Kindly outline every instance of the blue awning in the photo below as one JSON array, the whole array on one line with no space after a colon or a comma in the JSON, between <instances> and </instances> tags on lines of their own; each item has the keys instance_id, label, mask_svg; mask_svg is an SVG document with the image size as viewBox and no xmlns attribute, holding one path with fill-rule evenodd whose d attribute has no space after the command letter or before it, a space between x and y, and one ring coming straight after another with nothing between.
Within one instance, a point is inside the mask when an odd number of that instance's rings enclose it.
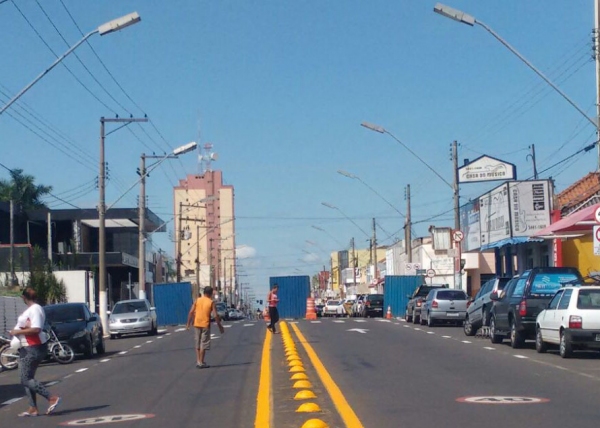
<instances>
[{"instance_id":1,"label":"blue awning","mask_svg":"<svg viewBox=\"0 0 600 428\"><path fill-rule=\"evenodd\" d=\"M543 242L543 239L540 239L528 237L511 237L513 238L508 238L492 243L481 246L480 251L483 251L496 248L500 248L504 246L511 245L516 245L525 243L530 242Z\"/></svg>"}]
</instances>

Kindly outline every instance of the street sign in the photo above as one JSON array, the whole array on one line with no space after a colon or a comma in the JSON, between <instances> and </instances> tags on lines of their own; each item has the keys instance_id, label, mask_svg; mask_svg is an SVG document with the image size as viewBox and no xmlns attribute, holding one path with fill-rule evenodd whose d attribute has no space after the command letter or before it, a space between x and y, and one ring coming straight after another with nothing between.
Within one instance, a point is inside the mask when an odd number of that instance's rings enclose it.
<instances>
[{"instance_id":1,"label":"street sign","mask_svg":"<svg viewBox=\"0 0 600 428\"><path fill-rule=\"evenodd\" d=\"M593 229L593 247L594 255L598 256L599 254L600 256L600 226L594 226Z\"/></svg>"},{"instance_id":2,"label":"street sign","mask_svg":"<svg viewBox=\"0 0 600 428\"><path fill-rule=\"evenodd\" d=\"M457 242L461 242L464 238L464 234L463 232L459 230L455 230L453 233L453 241L459 243Z\"/></svg>"},{"instance_id":3,"label":"street sign","mask_svg":"<svg viewBox=\"0 0 600 428\"><path fill-rule=\"evenodd\" d=\"M427 269L426 274L426 275L428 278L432 278L434 277L436 273L434 269Z\"/></svg>"},{"instance_id":4,"label":"street sign","mask_svg":"<svg viewBox=\"0 0 600 428\"><path fill-rule=\"evenodd\" d=\"M600 224L600 207L598 207L595 211L595 221Z\"/></svg>"}]
</instances>

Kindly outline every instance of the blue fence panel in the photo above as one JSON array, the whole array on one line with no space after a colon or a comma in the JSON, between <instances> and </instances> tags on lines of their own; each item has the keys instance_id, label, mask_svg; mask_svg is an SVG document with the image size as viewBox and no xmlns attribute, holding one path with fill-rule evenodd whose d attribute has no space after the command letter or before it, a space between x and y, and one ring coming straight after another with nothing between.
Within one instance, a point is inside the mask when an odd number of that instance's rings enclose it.
<instances>
[{"instance_id":1,"label":"blue fence panel","mask_svg":"<svg viewBox=\"0 0 600 428\"><path fill-rule=\"evenodd\" d=\"M391 306L391 312L393 317L404 317L406 308L409 298L419 285L423 284L423 276L397 276L389 275L385 277L384 292L384 313L387 312L387 307Z\"/></svg>"},{"instance_id":2,"label":"blue fence panel","mask_svg":"<svg viewBox=\"0 0 600 428\"><path fill-rule=\"evenodd\" d=\"M310 276L285 276L283 277L270 277L270 289L275 284L279 285L278 299L279 298L278 310L281 318L304 318L306 314L306 301L310 294ZM269 304L265 300L265 305Z\"/></svg>"},{"instance_id":3,"label":"blue fence panel","mask_svg":"<svg viewBox=\"0 0 600 428\"><path fill-rule=\"evenodd\" d=\"M159 325L163 326L168 325L182 325L186 324L188 314L192 304L192 287L190 282L177 283L153 284L154 304L156 308L158 326Z\"/></svg>"}]
</instances>

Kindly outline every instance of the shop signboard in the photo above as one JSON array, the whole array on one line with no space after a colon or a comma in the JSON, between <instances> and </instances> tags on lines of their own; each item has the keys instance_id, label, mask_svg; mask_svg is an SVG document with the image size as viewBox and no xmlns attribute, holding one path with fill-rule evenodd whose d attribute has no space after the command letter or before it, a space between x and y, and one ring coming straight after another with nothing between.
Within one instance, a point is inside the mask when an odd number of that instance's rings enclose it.
<instances>
[{"instance_id":1,"label":"shop signboard","mask_svg":"<svg viewBox=\"0 0 600 428\"><path fill-rule=\"evenodd\" d=\"M464 238L461 243L463 252L477 250L480 246L480 214L479 199L469 202L461 207L460 213L461 217L460 222L462 230L464 234Z\"/></svg>"},{"instance_id":2,"label":"shop signboard","mask_svg":"<svg viewBox=\"0 0 600 428\"><path fill-rule=\"evenodd\" d=\"M459 183L467 183L504 180L516 180L516 169L515 165L486 155L484 155L466 164L458 169L458 179Z\"/></svg>"},{"instance_id":3,"label":"shop signboard","mask_svg":"<svg viewBox=\"0 0 600 428\"><path fill-rule=\"evenodd\" d=\"M500 241L511 237L509 201L508 183L505 183L484 195L479 198L480 215L480 246L482 246Z\"/></svg>"},{"instance_id":4,"label":"shop signboard","mask_svg":"<svg viewBox=\"0 0 600 428\"><path fill-rule=\"evenodd\" d=\"M517 237L530 236L550 225L550 184L548 180L537 180L533 181L518 181L509 183L510 205L512 236Z\"/></svg>"}]
</instances>

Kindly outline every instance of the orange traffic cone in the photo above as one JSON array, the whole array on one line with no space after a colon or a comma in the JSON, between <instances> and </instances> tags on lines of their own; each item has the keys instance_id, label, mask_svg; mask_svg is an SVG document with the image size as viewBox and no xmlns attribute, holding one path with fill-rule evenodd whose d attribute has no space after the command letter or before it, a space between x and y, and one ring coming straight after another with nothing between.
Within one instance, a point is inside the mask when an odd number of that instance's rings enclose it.
<instances>
[{"instance_id":1,"label":"orange traffic cone","mask_svg":"<svg viewBox=\"0 0 600 428\"><path fill-rule=\"evenodd\" d=\"M391 319L392 317L391 310L391 306L388 306L386 315L386 319Z\"/></svg>"}]
</instances>

